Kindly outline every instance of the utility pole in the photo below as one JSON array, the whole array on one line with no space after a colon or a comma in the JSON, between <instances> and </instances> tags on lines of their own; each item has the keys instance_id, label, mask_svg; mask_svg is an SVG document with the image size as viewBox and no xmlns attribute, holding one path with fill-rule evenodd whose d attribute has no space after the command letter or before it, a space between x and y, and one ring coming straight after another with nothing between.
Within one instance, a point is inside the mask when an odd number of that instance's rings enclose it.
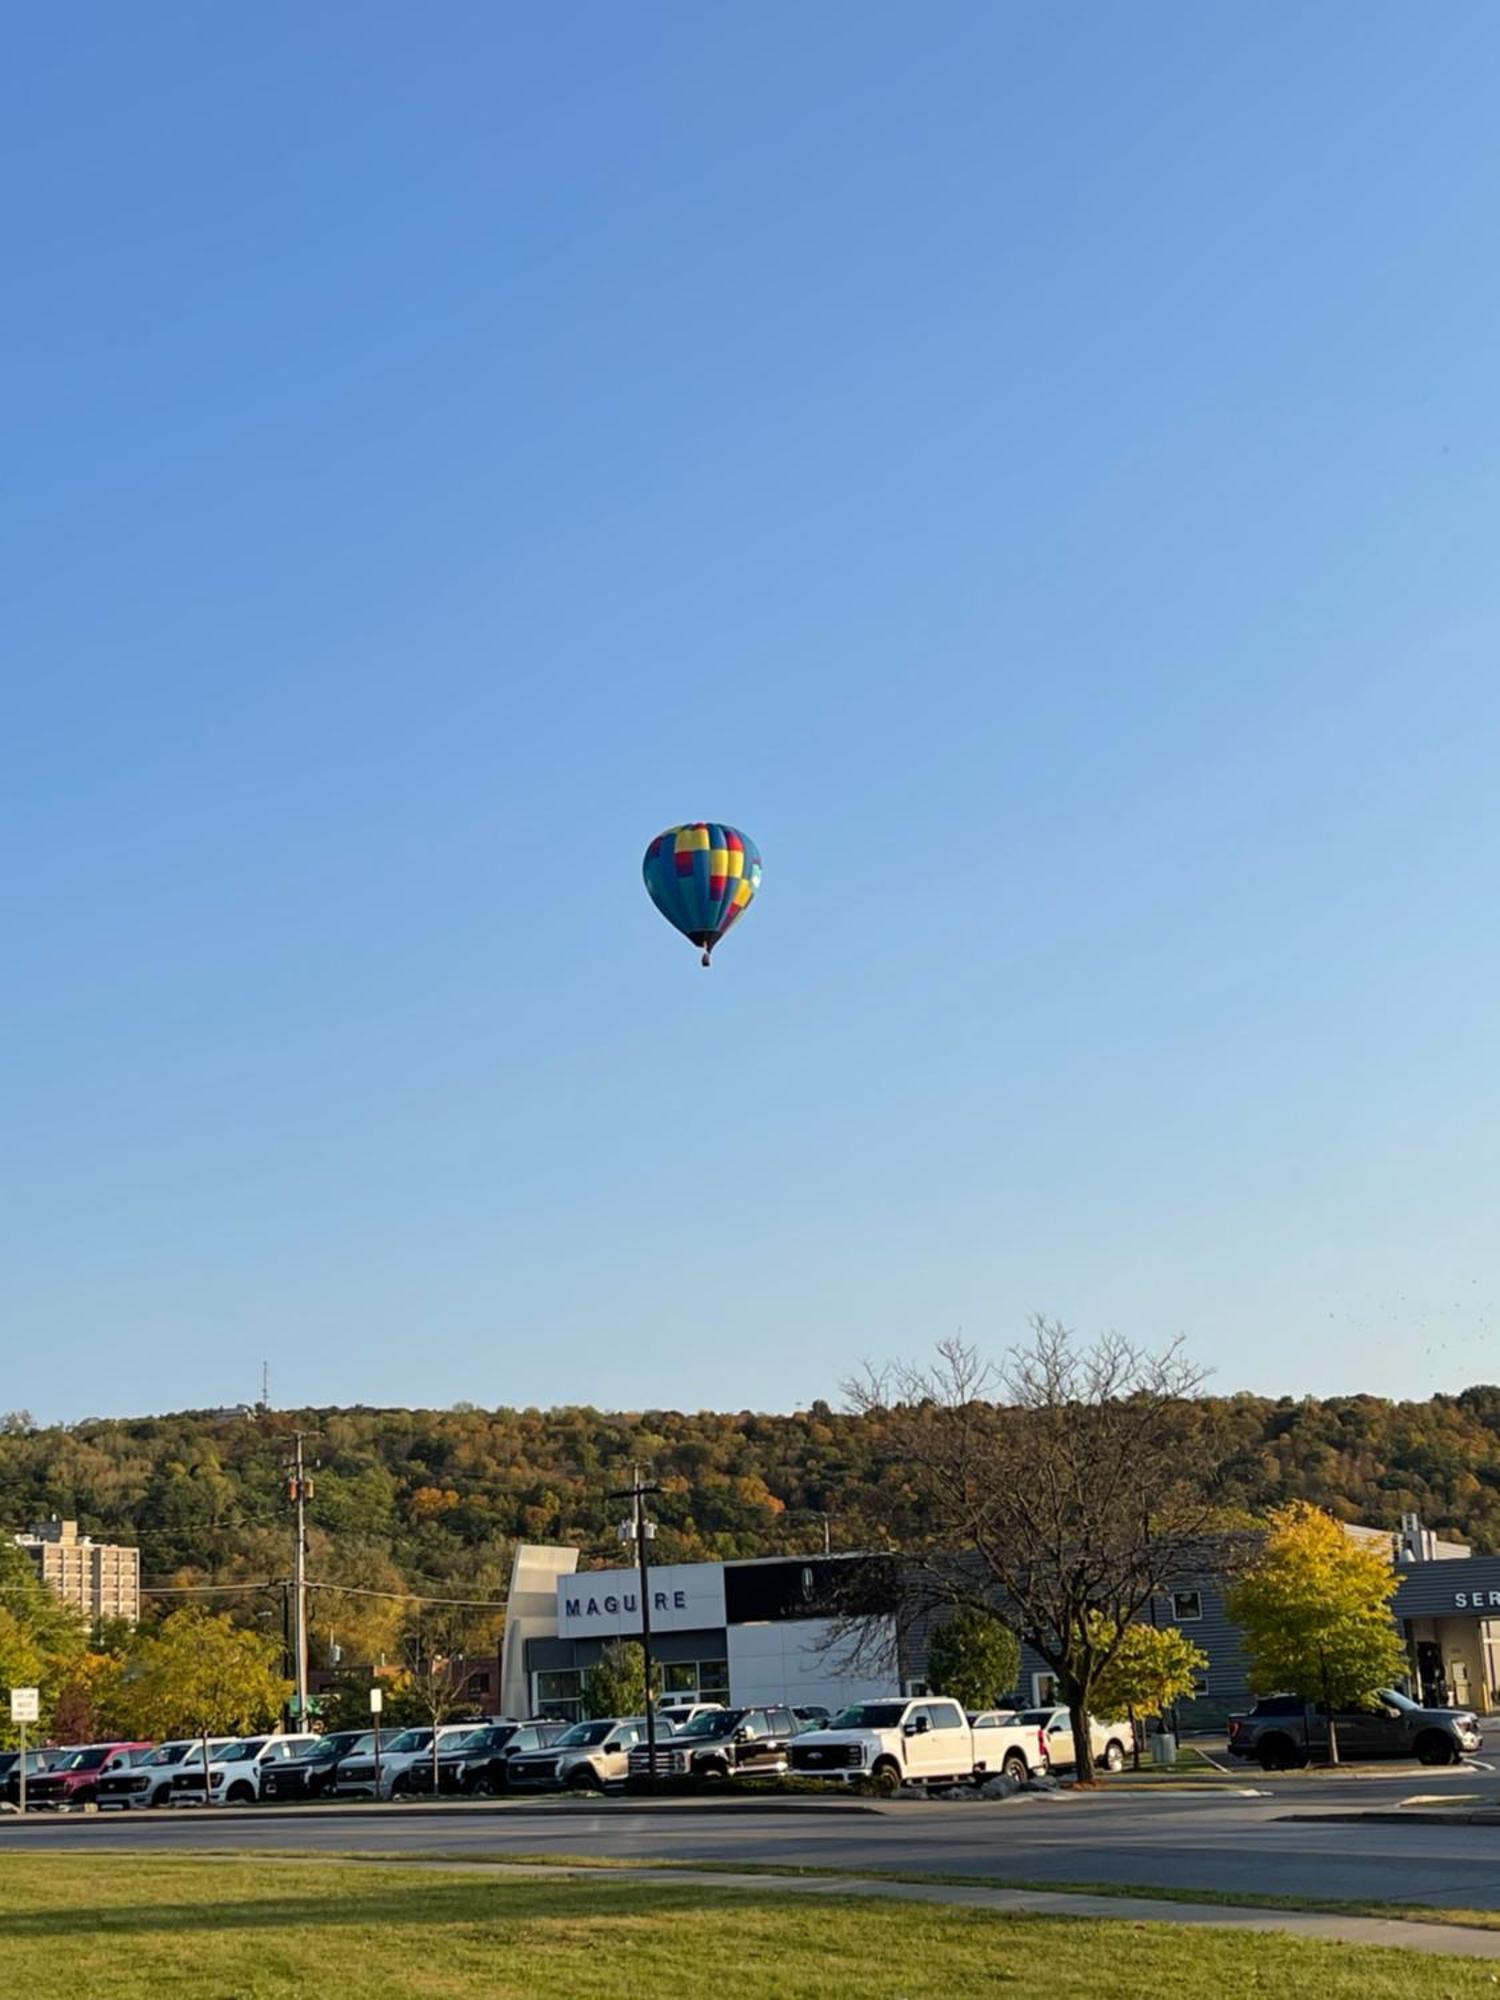
<instances>
[{"instance_id":1,"label":"utility pole","mask_svg":"<svg viewBox=\"0 0 1500 2000\"><path fill-rule=\"evenodd\" d=\"M299 1730L308 1728L308 1657L305 1502L313 1495L313 1483L306 1473L303 1448L305 1434L299 1431L294 1434L294 1457L289 1468L288 1495L295 1509L294 1579L294 1670L296 1710Z\"/></svg>"},{"instance_id":2,"label":"utility pole","mask_svg":"<svg viewBox=\"0 0 1500 2000\"><path fill-rule=\"evenodd\" d=\"M638 1463L633 1469L632 1487L610 1495L614 1499L631 1499L632 1519L623 1528L624 1535L635 1540L640 1584L641 1630L645 1685L645 1712L648 1758L648 1790L654 1790L656 1778L656 1716L653 1689L653 1661L651 1640L648 1542L655 1533L655 1525L646 1520L644 1503L647 1495L660 1493L660 1485L644 1485Z\"/></svg>"}]
</instances>

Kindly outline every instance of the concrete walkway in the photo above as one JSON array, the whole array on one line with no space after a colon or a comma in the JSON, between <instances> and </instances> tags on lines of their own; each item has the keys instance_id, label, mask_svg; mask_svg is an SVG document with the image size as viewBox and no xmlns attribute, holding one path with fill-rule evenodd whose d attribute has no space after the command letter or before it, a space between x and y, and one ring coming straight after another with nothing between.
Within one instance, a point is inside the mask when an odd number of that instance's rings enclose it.
<instances>
[{"instance_id":1,"label":"concrete walkway","mask_svg":"<svg viewBox=\"0 0 1500 2000\"><path fill-rule=\"evenodd\" d=\"M455 1873L544 1878L567 1877L613 1883L625 1881L679 1889L686 1886L754 1891L761 1894L872 1898L989 1910L994 1913L1173 1924L1285 1934L1304 1939L1401 1948L1436 1954L1500 1960L1500 1931L1409 1920L1058 1891L1026 1890L977 1884L946 1884L887 1881L864 1876L799 1876L626 1866L598 1869L486 1862L454 1865L436 1861L413 1863L390 1858L387 1865L432 1867Z\"/></svg>"}]
</instances>

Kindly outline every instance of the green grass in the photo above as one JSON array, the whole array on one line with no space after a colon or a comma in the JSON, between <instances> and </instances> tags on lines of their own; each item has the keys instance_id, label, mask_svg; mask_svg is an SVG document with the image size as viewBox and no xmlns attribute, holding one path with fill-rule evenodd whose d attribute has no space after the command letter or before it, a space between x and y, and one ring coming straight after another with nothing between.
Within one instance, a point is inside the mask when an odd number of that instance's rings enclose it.
<instances>
[{"instance_id":1,"label":"green grass","mask_svg":"<svg viewBox=\"0 0 1500 2000\"><path fill-rule=\"evenodd\" d=\"M1421 1904L1118 1883L924 1871L800 1866L772 1862L627 1858L547 1851L532 1853L500 1850L445 1857L443 1865L459 1869L471 1865L616 1871L638 1869L746 1876L883 1881L922 1885L990 1888L1251 1909L1278 1910L1348 1917L1368 1917L1483 1930L1500 1930L1500 1909L1445 1908ZM372 1857L354 1850L337 1857L352 1863L368 1863ZM304 1858L299 1849L263 1850L290 1859ZM399 1854L373 1859L396 1862Z\"/></svg>"},{"instance_id":2,"label":"green grass","mask_svg":"<svg viewBox=\"0 0 1500 2000\"><path fill-rule=\"evenodd\" d=\"M93 2000L285 2000L288 1995L335 1993L342 2000L702 2000L943 2000L971 1994L997 2000L1220 2000L1463 2000L1497 1990L1491 1970L1457 1959L1165 1926L1000 1916L963 1909L778 1896L769 1881L764 1892L561 1877L505 1879L470 1872L318 1862L7 1854L0 1872L0 1993L41 2000L77 1995Z\"/></svg>"}]
</instances>

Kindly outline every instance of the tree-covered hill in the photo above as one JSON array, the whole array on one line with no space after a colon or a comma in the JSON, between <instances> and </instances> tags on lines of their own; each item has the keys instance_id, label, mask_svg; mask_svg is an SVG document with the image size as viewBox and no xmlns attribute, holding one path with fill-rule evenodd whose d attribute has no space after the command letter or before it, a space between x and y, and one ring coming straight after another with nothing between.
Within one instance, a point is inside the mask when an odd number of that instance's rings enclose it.
<instances>
[{"instance_id":1,"label":"tree-covered hill","mask_svg":"<svg viewBox=\"0 0 1500 2000\"><path fill-rule=\"evenodd\" d=\"M352 1592L322 1601L345 1646L377 1649L394 1639L402 1615L395 1592L502 1596L516 1538L572 1542L600 1561L620 1558L613 1528L623 1509L607 1497L638 1459L660 1480L658 1560L790 1552L820 1547L826 1518L834 1548L895 1541L914 1527L910 1488L875 1419L816 1404L800 1413L604 1413L590 1408L197 1412L38 1429L22 1415L0 1420L0 1523L16 1529L53 1513L77 1519L94 1536L139 1543L148 1583L280 1579L290 1568L284 1467L293 1430L313 1432L312 1574ZM1405 1510L1483 1550L1500 1550L1500 1387L1480 1387L1414 1404L1361 1396L1323 1400L1209 1399L1226 1435L1221 1481L1224 1504L1258 1511L1293 1498L1311 1499L1345 1518L1394 1527Z\"/></svg>"}]
</instances>

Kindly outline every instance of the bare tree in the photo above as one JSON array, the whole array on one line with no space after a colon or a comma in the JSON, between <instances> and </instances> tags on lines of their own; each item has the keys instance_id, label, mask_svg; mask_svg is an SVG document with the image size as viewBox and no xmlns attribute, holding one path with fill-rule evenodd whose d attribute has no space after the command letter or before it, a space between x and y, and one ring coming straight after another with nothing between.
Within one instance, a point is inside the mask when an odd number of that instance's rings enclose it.
<instances>
[{"instance_id":1,"label":"bare tree","mask_svg":"<svg viewBox=\"0 0 1500 2000\"><path fill-rule=\"evenodd\" d=\"M998 1612L1052 1669L1072 1723L1079 1783L1092 1782L1093 1764L1087 1718L1092 1691L1132 1623L1162 1587L1200 1562L1213 1515L1209 1493L1216 1456L1203 1406L1194 1399L1205 1377L1183 1357L1180 1343L1150 1355L1113 1334L1084 1349L1056 1322L1037 1316L1030 1341L995 1368L962 1339L942 1343L932 1365L901 1364L868 1374L849 1389L854 1405L877 1420L893 1462L901 1466L923 1528L902 1554L903 1608L976 1605Z\"/></svg>"}]
</instances>

